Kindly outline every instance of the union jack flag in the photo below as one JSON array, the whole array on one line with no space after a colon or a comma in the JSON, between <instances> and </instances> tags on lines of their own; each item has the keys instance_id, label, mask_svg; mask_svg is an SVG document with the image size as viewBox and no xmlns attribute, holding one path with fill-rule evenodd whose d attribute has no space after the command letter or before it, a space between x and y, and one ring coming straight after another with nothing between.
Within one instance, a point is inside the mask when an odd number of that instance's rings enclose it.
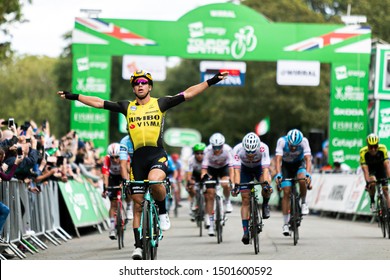
<instances>
[{"instance_id":1,"label":"union jack flag","mask_svg":"<svg viewBox=\"0 0 390 280\"><path fill-rule=\"evenodd\" d=\"M286 51L307 51L326 47L330 45L334 45L349 39L363 34L367 34L371 32L370 27L364 26L345 26L347 27L340 28L330 33L328 33L318 37L313 37L294 44L288 46L283 49Z\"/></svg>"},{"instance_id":2,"label":"union jack flag","mask_svg":"<svg viewBox=\"0 0 390 280\"><path fill-rule=\"evenodd\" d=\"M76 22L88 28L98 32L112 37L134 46L146 46L157 45L155 41L148 39L126 29L115 25L112 23L108 23L100 19L96 18L80 18L76 18Z\"/></svg>"}]
</instances>

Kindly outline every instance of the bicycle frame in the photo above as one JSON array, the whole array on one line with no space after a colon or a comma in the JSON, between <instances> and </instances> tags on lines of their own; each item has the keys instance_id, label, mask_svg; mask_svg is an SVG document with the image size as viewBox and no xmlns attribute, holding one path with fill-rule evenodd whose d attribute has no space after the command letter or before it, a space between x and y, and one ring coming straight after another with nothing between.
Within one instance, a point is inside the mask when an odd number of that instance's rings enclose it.
<instances>
[{"instance_id":1,"label":"bicycle frame","mask_svg":"<svg viewBox=\"0 0 390 280\"><path fill-rule=\"evenodd\" d=\"M264 225L262 221L262 215L260 215L260 210L258 202L257 190L256 190L255 186L263 184L268 182L252 182L245 183L241 183L235 186L247 186L250 188L249 197L250 195L249 208L249 230L251 242L253 240L255 254L258 254L260 250L260 246L259 233L261 232Z\"/></svg>"},{"instance_id":2,"label":"bicycle frame","mask_svg":"<svg viewBox=\"0 0 390 280\"><path fill-rule=\"evenodd\" d=\"M194 186L196 193L195 197L197 206L197 208L194 213L195 213L195 221L197 225L199 228L199 236L202 236L202 229L203 231L202 224L204 219L205 207L204 203L205 203L204 195L205 189L204 190L204 185L198 184L200 183L195 183Z\"/></svg>"},{"instance_id":3,"label":"bicycle frame","mask_svg":"<svg viewBox=\"0 0 390 280\"><path fill-rule=\"evenodd\" d=\"M120 249L124 247L124 231L126 223L126 219L124 219L125 215L125 211L122 199L123 199L123 190L122 186L116 186L112 187L108 187L108 190L115 190L116 192L117 208L115 214L116 231L118 243L118 248Z\"/></svg>"},{"instance_id":4,"label":"bicycle frame","mask_svg":"<svg viewBox=\"0 0 390 280\"><path fill-rule=\"evenodd\" d=\"M169 186L169 179L161 181L151 181L147 180L139 181L129 181L130 186L143 186L145 191L143 200L142 205L142 210L140 222L140 225L138 229L143 246L143 259L156 259L157 255L157 251L158 243L163 237L163 233L160 227L160 222L158 214L158 209L154 199L151 192L151 185L160 184L164 184L166 187Z\"/></svg>"},{"instance_id":5,"label":"bicycle frame","mask_svg":"<svg viewBox=\"0 0 390 280\"><path fill-rule=\"evenodd\" d=\"M214 200L215 206L215 223L216 227L217 239L218 244L222 242L222 235L223 227L225 223L226 219L226 213L224 210L223 203L223 199L222 188L221 183L230 183L230 181L228 180L220 180L216 179L218 180L208 180L202 183L203 184L205 185L210 184L215 184L215 196Z\"/></svg>"},{"instance_id":6,"label":"bicycle frame","mask_svg":"<svg viewBox=\"0 0 390 280\"><path fill-rule=\"evenodd\" d=\"M293 235L293 240L294 246L298 243L299 235L299 231L298 227L301 225L302 217L301 209L299 201L300 201L300 196L297 190L297 184L299 181L306 180L305 178L285 178L287 179L283 179L283 181L289 181L293 184L291 185L290 200L290 219L289 223L290 229L290 236L292 231Z\"/></svg>"}]
</instances>

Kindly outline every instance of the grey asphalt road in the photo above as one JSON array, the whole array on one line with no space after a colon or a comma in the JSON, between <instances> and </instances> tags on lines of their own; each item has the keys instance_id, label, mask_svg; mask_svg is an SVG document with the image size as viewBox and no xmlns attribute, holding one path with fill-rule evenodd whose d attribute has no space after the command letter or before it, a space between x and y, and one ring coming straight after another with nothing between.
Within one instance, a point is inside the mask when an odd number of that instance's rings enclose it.
<instances>
[{"instance_id":1,"label":"grey asphalt road","mask_svg":"<svg viewBox=\"0 0 390 280\"><path fill-rule=\"evenodd\" d=\"M270 219L264 221L264 229L260 236L260 254L254 255L253 245L243 245L241 241L242 231L239 205L234 204L234 212L228 215L228 220L224 228L223 242L218 245L216 237L208 237L205 230L201 238L198 229L194 223L190 221L188 203L183 201L177 218L171 217L172 228L164 233L164 237L160 244L158 255L158 260L388 260L390 256L390 240L383 238L377 224L366 221L352 221L348 219L336 219L332 217L322 217L312 214L304 217L300 231L300 239L298 244L294 247L292 237L286 237L282 235L282 216L280 211L272 210ZM57 246L47 242L48 248L33 255L27 252L27 260L130 260L134 241L131 227L128 226L125 238L125 248L119 250L116 241L109 240L107 231L100 232L91 228L82 230L81 238L74 238Z\"/></svg>"}]
</instances>

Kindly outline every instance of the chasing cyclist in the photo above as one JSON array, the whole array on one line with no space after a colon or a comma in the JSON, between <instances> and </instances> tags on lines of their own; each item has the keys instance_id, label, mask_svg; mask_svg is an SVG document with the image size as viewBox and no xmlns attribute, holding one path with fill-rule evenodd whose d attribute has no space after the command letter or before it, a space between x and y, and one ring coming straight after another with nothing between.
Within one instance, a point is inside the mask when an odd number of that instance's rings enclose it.
<instances>
[{"instance_id":1,"label":"chasing cyclist","mask_svg":"<svg viewBox=\"0 0 390 280\"><path fill-rule=\"evenodd\" d=\"M218 73L212 78L188 88L182 92L174 96L168 96L157 98L151 97L151 92L153 88L153 79L151 74L144 70L138 70L133 73L130 79L130 83L132 87L132 91L135 95L135 100L132 101L126 100L115 102L102 99L98 97L72 93L64 91L58 91L57 93L62 98L72 100L77 100L84 104L95 108L99 108L121 113L126 117L129 135L134 147L134 153L131 167L134 180L142 180L147 179L153 181L160 181L166 178L166 168L167 155L163 145L163 128L165 115L167 110L196 96L208 88L224 79L228 74L228 72ZM138 229L140 224L141 208L144 191L135 187L131 190L134 203L134 212L133 227L135 243L135 249L132 255L132 259L142 259L142 245ZM164 185L152 185L154 199L158 205L161 229L166 230L170 229L170 222L166 210L165 202L166 190Z\"/></svg>"},{"instance_id":2,"label":"chasing cyclist","mask_svg":"<svg viewBox=\"0 0 390 280\"><path fill-rule=\"evenodd\" d=\"M209 140L210 144L204 149L204 158L202 164L201 179L203 182L211 179L217 179L219 178L223 181L228 181L233 182L234 175L233 164L233 151L231 147L225 143L225 137L220 133L214 133ZM214 236L214 203L216 190L213 184L206 185L205 200L206 205L205 210L205 223L209 236ZM225 198L224 202L226 211L226 213L231 213L233 209L230 199L231 184L226 183L221 184Z\"/></svg>"},{"instance_id":3,"label":"chasing cyclist","mask_svg":"<svg viewBox=\"0 0 390 280\"><path fill-rule=\"evenodd\" d=\"M189 158L188 162L188 166L186 172L186 180L187 182L186 189L189 194L190 200L190 209L192 212L196 210L197 205L195 203L195 197L196 193L195 184L200 182L201 178L202 163L204 156L204 151L206 147L206 143L198 143L193 146L193 155ZM194 220L193 214L191 219Z\"/></svg>"},{"instance_id":4,"label":"chasing cyclist","mask_svg":"<svg viewBox=\"0 0 390 280\"><path fill-rule=\"evenodd\" d=\"M115 227L115 214L117 210L117 190L109 190L108 187L116 187L121 185L122 181L120 161L119 156L121 149L126 148L118 143L113 143L108 146L107 151L108 154L103 158L102 174L103 176L103 191L102 195L105 199L108 195L110 202L109 217L110 221L110 225L109 238L113 240L117 238Z\"/></svg>"},{"instance_id":5,"label":"chasing cyclist","mask_svg":"<svg viewBox=\"0 0 390 280\"><path fill-rule=\"evenodd\" d=\"M255 133L251 132L244 136L242 143L237 144L233 149L234 159L234 184L247 183L256 179L259 182L264 182L262 185L262 191L261 193L263 198L262 213L264 219L268 219L270 216L270 209L268 204L272 190L268 182L271 182L271 177L269 169L270 164L269 147L263 142L261 142L259 137ZM249 244L250 239L249 234L249 218L250 188L246 186L240 186L239 188L235 188L233 192L233 197L241 193L242 202L241 211L242 225L244 233L241 241L246 245Z\"/></svg>"},{"instance_id":6,"label":"chasing cyclist","mask_svg":"<svg viewBox=\"0 0 390 280\"><path fill-rule=\"evenodd\" d=\"M121 174L122 178L122 182L123 182L130 179L131 170L130 166L131 162L131 159L133 155L133 146L131 141L128 135L127 135L120 140L121 148L119 155L120 157ZM124 192L126 193L126 217L129 221L133 219L133 202L131 198L131 196L128 192Z\"/></svg>"},{"instance_id":7,"label":"chasing cyclist","mask_svg":"<svg viewBox=\"0 0 390 280\"><path fill-rule=\"evenodd\" d=\"M300 179L305 178L305 180L300 180L299 182L302 214L305 215L309 214L309 209L306 203L306 196L307 188L310 189L311 176L309 172L312 166L311 159L311 151L308 139L303 136L302 132L297 129L292 129L284 136L278 139L275 154L275 163L276 173L275 180L276 182L283 192L282 204L283 222L284 220L283 231L283 235L288 236L289 234L289 225L288 225L290 217L289 213L290 207L290 203L289 196L291 191L292 183L291 181L286 181L282 178L296 178Z\"/></svg>"},{"instance_id":8,"label":"chasing cyclist","mask_svg":"<svg viewBox=\"0 0 390 280\"><path fill-rule=\"evenodd\" d=\"M371 212L375 212L375 194L376 190L375 185L375 181L378 179L383 179L390 178L390 162L388 156L388 152L387 147L383 144L379 144L379 138L376 134L372 133L366 137L367 146L362 147L360 150L360 164L363 171L364 176L366 183L366 190L369 194L371 202L370 207ZM388 190L388 181L382 182L383 192L387 201L388 208L390 208L390 202Z\"/></svg>"}]
</instances>

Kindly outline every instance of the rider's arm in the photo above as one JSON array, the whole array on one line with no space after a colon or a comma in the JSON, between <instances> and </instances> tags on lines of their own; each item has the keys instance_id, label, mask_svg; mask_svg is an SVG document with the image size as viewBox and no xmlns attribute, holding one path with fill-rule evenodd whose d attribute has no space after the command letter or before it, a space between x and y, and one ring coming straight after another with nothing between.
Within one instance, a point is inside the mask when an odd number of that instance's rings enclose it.
<instances>
[{"instance_id":1,"label":"rider's arm","mask_svg":"<svg viewBox=\"0 0 390 280\"><path fill-rule=\"evenodd\" d=\"M306 167L306 171L307 173L311 173L312 166L311 155L306 155L304 156Z\"/></svg>"},{"instance_id":2,"label":"rider's arm","mask_svg":"<svg viewBox=\"0 0 390 280\"><path fill-rule=\"evenodd\" d=\"M239 168L234 168L234 184L239 184L240 182L240 175L241 169Z\"/></svg>"},{"instance_id":3,"label":"rider's arm","mask_svg":"<svg viewBox=\"0 0 390 280\"><path fill-rule=\"evenodd\" d=\"M120 160L120 172L122 179L128 180L129 178L128 161L129 160Z\"/></svg>"},{"instance_id":4,"label":"rider's arm","mask_svg":"<svg viewBox=\"0 0 390 280\"><path fill-rule=\"evenodd\" d=\"M275 166L276 174L282 173L281 172L281 168L282 156L278 155L276 155L275 158Z\"/></svg>"},{"instance_id":5,"label":"rider's arm","mask_svg":"<svg viewBox=\"0 0 390 280\"><path fill-rule=\"evenodd\" d=\"M233 178L235 178L235 174L234 169L233 167L229 167L229 179L231 183L233 183L235 179Z\"/></svg>"},{"instance_id":6,"label":"rider's arm","mask_svg":"<svg viewBox=\"0 0 390 280\"><path fill-rule=\"evenodd\" d=\"M186 100L188 100L194 97L199 94L212 85L217 83L225 78L228 74L228 72L221 72L223 73L219 73L212 78L208 80L203 82L196 85L194 85L188 88L184 91L182 93L184 96Z\"/></svg>"},{"instance_id":7,"label":"rider's arm","mask_svg":"<svg viewBox=\"0 0 390 280\"><path fill-rule=\"evenodd\" d=\"M57 94L61 96L61 98L72 100L77 100L86 105L96 108L103 108L104 104L104 100L100 98L93 96L88 96L80 94L74 94L69 92L63 91L58 91Z\"/></svg>"},{"instance_id":8,"label":"rider's arm","mask_svg":"<svg viewBox=\"0 0 390 280\"><path fill-rule=\"evenodd\" d=\"M362 165L361 166L364 176L366 182L369 182L370 178L369 174L369 170L368 165L364 164Z\"/></svg>"},{"instance_id":9,"label":"rider's arm","mask_svg":"<svg viewBox=\"0 0 390 280\"><path fill-rule=\"evenodd\" d=\"M263 172L262 177L263 175L263 181L267 181L269 185L271 182L271 175L268 167L263 167Z\"/></svg>"}]
</instances>

